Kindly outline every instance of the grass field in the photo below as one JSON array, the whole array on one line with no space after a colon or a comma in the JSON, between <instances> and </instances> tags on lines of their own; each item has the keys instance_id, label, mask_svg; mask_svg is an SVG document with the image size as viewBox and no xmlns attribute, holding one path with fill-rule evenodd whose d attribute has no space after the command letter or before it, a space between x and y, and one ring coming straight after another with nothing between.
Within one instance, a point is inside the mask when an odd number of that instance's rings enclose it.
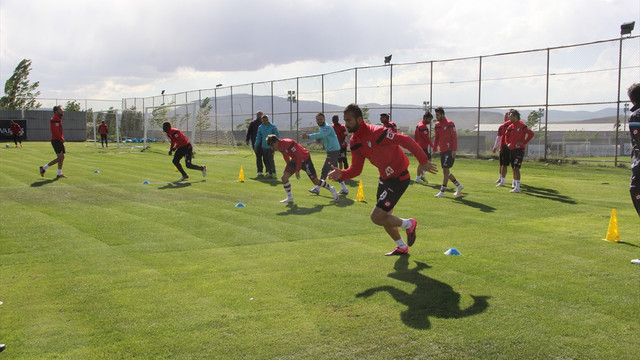
<instances>
[{"instance_id":1,"label":"grass field","mask_svg":"<svg viewBox=\"0 0 640 360\"><path fill-rule=\"evenodd\" d=\"M295 206L278 203L286 195L278 180L255 180L255 160L249 149L198 147L194 163L208 166L206 182L198 171L190 171L191 182L178 183L166 144L155 144L147 151L126 148L102 150L89 143L68 143L64 172L69 178L56 181L54 167L41 179L37 168L55 157L49 143L25 143L24 149L0 148L0 302L0 343L8 344L1 359L611 359L636 359L640 351L640 267L629 262L640 255L640 222L628 194L630 170L621 168L526 162L523 167L523 194L509 194L509 188L496 188L497 161L457 159L453 172L465 187L465 196L455 199L451 185L446 198L434 199L442 174L427 175L428 184L411 184L393 213L401 217L415 217L419 223L417 240L408 257L384 257L395 246L382 229L368 219L375 202L377 170L367 162L363 174L349 183L351 193L335 203L324 189L318 197L305 191L313 186L305 176L292 182ZM621 243L604 242L612 210L616 208ZM363 180L366 203L355 201L358 180ZM320 170L324 155L313 151L314 164ZM237 182L240 166L244 167L246 182ZM275 155L278 172L284 168L282 157ZM442 254L454 246L462 256Z\"/></svg>"}]
</instances>

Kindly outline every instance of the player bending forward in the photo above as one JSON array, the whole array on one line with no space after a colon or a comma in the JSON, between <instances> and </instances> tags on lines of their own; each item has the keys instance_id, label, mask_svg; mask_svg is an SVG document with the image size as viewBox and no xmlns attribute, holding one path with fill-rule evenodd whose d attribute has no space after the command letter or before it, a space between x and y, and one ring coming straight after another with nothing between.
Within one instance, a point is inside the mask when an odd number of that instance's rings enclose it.
<instances>
[{"instance_id":1,"label":"player bending forward","mask_svg":"<svg viewBox=\"0 0 640 360\"><path fill-rule=\"evenodd\" d=\"M182 175L178 181L187 180L189 177L180 163L180 161L184 156L187 168L202 171L203 177L206 177L206 166L201 166L193 164L192 165L193 149L187 137L178 129L172 127L170 121L165 121L163 124L163 130L171 140L169 155L172 155L173 151L176 151L173 159L173 163L178 170Z\"/></svg>"},{"instance_id":2,"label":"player bending forward","mask_svg":"<svg viewBox=\"0 0 640 360\"><path fill-rule=\"evenodd\" d=\"M289 178L295 173L297 178L299 178L299 171L303 169L314 184L330 191L334 200L338 201L338 195L334 187L329 185L326 181L318 178L317 174L312 162L309 152L302 145L291 139L279 139L276 135L272 134L266 137L267 144L275 151L277 150L282 153L286 164L287 164L281 179L284 188L287 195L286 199L279 201L282 203L289 203L293 202L293 198Z\"/></svg>"},{"instance_id":3,"label":"player bending forward","mask_svg":"<svg viewBox=\"0 0 640 360\"><path fill-rule=\"evenodd\" d=\"M408 149L419 160L418 174L427 171L431 173L437 173L437 167L432 163L419 145L409 136L396 133L383 127L367 124L363 119L362 111L357 104L351 104L344 109L344 117L345 125L349 133L353 134L350 143L352 158L352 163L349 169L341 170L332 165L333 170L327 177L333 180L347 180L358 176L362 171L365 159L369 159L372 164L378 168L380 177L377 193L378 201L371 214L371 219L373 223L384 227L396 244L396 248L385 256L408 254L408 246L415 242L416 236L417 221L413 218L403 219L392 215L393 209L410 183L410 175L408 169L409 161L401 147ZM398 227L405 229L407 234L407 244L399 233Z\"/></svg>"}]
</instances>

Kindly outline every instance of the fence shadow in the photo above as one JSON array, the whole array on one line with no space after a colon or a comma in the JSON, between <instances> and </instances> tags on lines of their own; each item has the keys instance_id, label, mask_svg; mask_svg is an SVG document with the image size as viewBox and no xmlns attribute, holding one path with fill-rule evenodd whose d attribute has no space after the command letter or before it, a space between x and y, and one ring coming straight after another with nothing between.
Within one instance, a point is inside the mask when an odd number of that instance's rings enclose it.
<instances>
[{"instance_id":1,"label":"fence shadow","mask_svg":"<svg viewBox=\"0 0 640 360\"><path fill-rule=\"evenodd\" d=\"M411 294L392 286L383 286L371 288L357 294L356 298L366 298L380 292L387 292L398 302L408 306L407 310L401 312L400 317L405 325L417 329L430 329L431 324L428 318L432 316L445 319L458 319L482 313L489 307L488 300L491 296L477 296L471 295L474 303L465 309L460 309L460 294L454 291L450 285L421 274L422 270L432 267L422 262L415 261L416 267L409 270L409 256L400 256L394 266L394 271L386 276L417 286Z\"/></svg>"},{"instance_id":2,"label":"fence shadow","mask_svg":"<svg viewBox=\"0 0 640 360\"><path fill-rule=\"evenodd\" d=\"M520 193L528 196L532 196L544 199L570 204L577 204L577 202L570 197L565 195L561 195L557 190L548 188L543 188L522 184L521 187L522 192Z\"/></svg>"}]
</instances>

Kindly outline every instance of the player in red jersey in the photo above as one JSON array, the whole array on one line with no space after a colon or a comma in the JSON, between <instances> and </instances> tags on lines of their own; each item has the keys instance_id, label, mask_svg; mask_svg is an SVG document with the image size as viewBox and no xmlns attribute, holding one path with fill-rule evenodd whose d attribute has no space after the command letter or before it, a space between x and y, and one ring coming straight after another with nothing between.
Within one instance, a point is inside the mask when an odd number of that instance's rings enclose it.
<instances>
[{"instance_id":1,"label":"player in red jersey","mask_svg":"<svg viewBox=\"0 0 640 360\"><path fill-rule=\"evenodd\" d=\"M430 160L432 158L430 149L432 148L433 144L430 137L430 126L433 116L428 110L423 116L422 121L417 124L414 134L414 139L423 150ZM425 172L421 172L423 173L418 173L415 182L419 182L421 180L425 180Z\"/></svg>"},{"instance_id":2,"label":"player in red jersey","mask_svg":"<svg viewBox=\"0 0 640 360\"><path fill-rule=\"evenodd\" d=\"M326 181L318 178L316 171L311 160L309 152L302 145L291 139L280 139L274 134L269 134L266 139L267 144L275 151L280 151L283 155L286 164L286 167L281 178L287 197L286 199L279 201L282 203L289 203L293 202L293 198L289 178L295 173L297 178L299 178L299 170L304 169L311 181L317 186L323 187L331 192L334 200L338 201L338 195L334 187L329 185Z\"/></svg>"},{"instance_id":3,"label":"player in red jersey","mask_svg":"<svg viewBox=\"0 0 640 360\"><path fill-rule=\"evenodd\" d=\"M341 147L340 150L340 154L338 160L338 164L340 169L345 169L349 167L347 156L347 141L348 134L347 130L339 121L339 115L333 115L332 120L333 124L332 126L336 134Z\"/></svg>"},{"instance_id":4,"label":"player in red jersey","mask_svg":"<svg viewBox=\"0 0 640 360\"><path fill-rule=\"evenodd\" d=\"M201 166L192 164L193 148L188 139L179 129L173 128L169 121L165 121L163 124L163 130L171 140L169 155L172 155L173 151L176 151L173 159L173 163L178 170L183 175L178 181L187 180L189 177L180 164L180 160L184 157L187 168L201 171L204 178L206 175L206 166Z\"/></svg>"},{"instance_id":5,"label":"player in red jersey","mask_svg":"<svg viewBox=\"0 0 640 360\"><path fill-rule=\"evenodd\" d=\"M20 136L22 129L19 124L12 120L10 122L10 128L13 140L16 148L18 147L18 142L20 143L20 147L23 147L22 144Z\"/></svg>"},{"instance_id":6,"label":"player in red jersey","mask_svg":"<svg viewBox=\"0 0 640 360\"><path fill-rule=\"evenodd\" d=\"M99 133L101 137L101 144L104 149L105 146L105 142L108 149L108 142L107 137L108 131L108 127L105 121L103 119L101 123L99 126Z\"/></svg>"},{"instance_id":7,"label":"player in red jersey","mask_svg":"<svg viewBox=\"0 0 640 360\"><path fill-rule=\"evenodd\" d=\"M437 121L435 125L435 135L433 143L433 148L440 151L441 163L443 171L443 183L440 192L434 196L437 197L443 197L449 180L450 180L456 185L457 191L453 194L456 196L461 196L464 188L450 171L454 164L457 150L457 134L454 123L446 118L445 111L441 106L435 109Z\"/></svg>"},{"instance_id":8,"label":"player in red jersey","mask_svg":"<svg viewBox=\"0 0 640 360\"><path fill-rule=\"evenodd\" d=\"M504 122L500 125L498 129L498 133L496 139L493 149L494 154L499 147L499 178L496 182L498 188L504 186L506 176L510 162L510 151L508 146L506 142L506 129L511 125L510 116L510 110L504 114Z\"/></svg>"},{"instance_id":9,"label":"player in red jersey","mask_svg":"<svg viewBox=\"0 0 640 360\"><path fill-rule=\"evenodd\" d=\"M506 131L506 141L510 151L510 157L514 181L514 188L509 192L518 193L521 191L520 186L520 181L521 177L520 170L523 161L526 145L535 136L534 132L527 127L520 119L520 114L517 110L513 109L510 112L511 126L510 124Z\"/></svg>"},{"instance_id":10,"label":"player in red jersey","mask_svg":"<svg viewBox=\"0 0 640 360\"><path fill-rule=\"evenodd\" d=\"M410 181L410 175L408 169L409 161L401 147L408 149L418 160L420 164L418 172L426 171L436 173L437 169L417 143L409 136L395 133L383 127L367 124L363 119L362 111L358 105L351 104L344 109L344 120L348 131L353 134L350 143L352 158L352 165L343 171L332 165L333 171L329 173L328 178L334 180L347 180L358 176L362 171L365 158L369 160L379 171L379 183L377 193L378 201L370 216L373 223L383 227L396 244L395 249L384 255L402 255L408 253L408 247L414 244L416 237L417 222L414 218L403 219L392 215L393 209L408 186ZM398 227L405 229L407 233L407 244L399 233Z\"/></svg>"},{"instance_id":11,"label":"player in red jersey","mask_svg":"<svg viewBox=\"0 0 640 360\"><path fill-rule=\"evenodd\" d=\"M63 163L65 158L66 149L65 149L62 125L63 110L61 105L56 105L53 109L54 114L50 121L51 143L55 153L57 154L57 158L40 167L40 175L43 177L47 168L57 163L58 165L57 179L66 177L62 172Z\"/></svg>"},{"instance_id":12,"label":"player in red jersey","mask_svg":"<svg viewBox=\"0 0 640 360\"><path fill-rule=\"evenodd\" d=\"M390 115L387 113L381 113L380 116L380 120L383 125L383 127L390 129L392 132L397 133L397 126L394 122L390 121Z\"/></svg>"}]
</instances>

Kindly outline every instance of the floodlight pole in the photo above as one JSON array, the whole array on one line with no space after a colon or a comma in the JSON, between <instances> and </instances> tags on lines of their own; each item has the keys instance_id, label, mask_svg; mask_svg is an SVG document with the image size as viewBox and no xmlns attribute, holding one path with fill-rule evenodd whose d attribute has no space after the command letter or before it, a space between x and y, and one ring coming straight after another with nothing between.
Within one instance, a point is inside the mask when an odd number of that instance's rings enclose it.
<instances>
[{"instance_id":1,"label":"floodlight pole","mask_svg":"<svg viewBox=\"0 0 640 360\"><path fill-rule=\"evenodd\" d=\"M289 90L288 92L288 96L287 100L290 104L290 131L291 131L293 127L292 124L292 104L296 102L296 91L294 90Z\"/></svg>"},{"instance_id":2,"label":"floodlight pole","mask_svg":"<svg viewBox=\"0 0 640 360\"><path fill-rule=\"evenodd\" d=\"M619 133L620 101L620 97L621 77L621 73L622 51L622 42L623 36L622 38L622 34L619 41L619 63L618 72L617 95L617 99L616 108L617 112L616 117L616 122L615 126L616 130L615 156L614 165L616 168L618 165L618 155L619 137Z\"/></svg>"}]
</instances>

